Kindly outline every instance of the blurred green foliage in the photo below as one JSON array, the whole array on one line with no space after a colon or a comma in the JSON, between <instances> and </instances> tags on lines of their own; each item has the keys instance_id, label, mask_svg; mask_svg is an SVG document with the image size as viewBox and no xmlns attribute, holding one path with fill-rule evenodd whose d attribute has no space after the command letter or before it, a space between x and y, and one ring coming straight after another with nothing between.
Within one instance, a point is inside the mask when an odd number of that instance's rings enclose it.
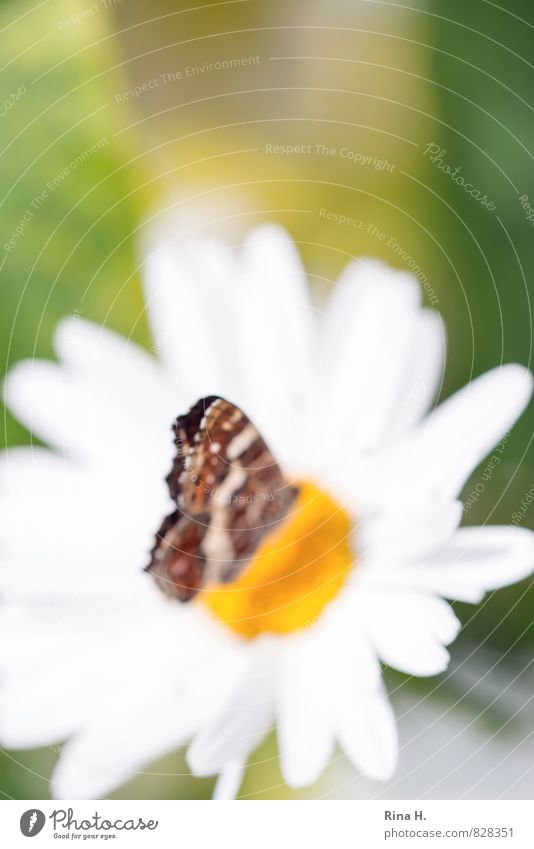
<instances>
[{"instance_id":1,"label":"blurred green foliage","mask_svg":"<svg viewBox=\"0 0 534 849\"><path fill-rule=\"evenodd\" d=\"M143 308L137 281L127 279L134 266L135 245L132 236L144 205L131 175L134 152L122 138L120 143L114 139L118 116L109 103L107 88L111 74L107 69L113 64L106 39L108 20L105 13L88 20L81 29L59 30L57 24L75 12L71 3L44 4L32 11L28 5L8 2L1 10L2 31L0 37L5 65L1 74L1 100L11 102L13 93L23 90L21 97L1 118L0 193L2 331L0 335L1 370L23 356L50 356L53 330L60 317L75 312L102 322L114 306L113 324L127 333ZM2 440L8 443L24 437L11 419ZM86 51L86 40L99 40L98 50ZM16 241L8 252L4 246L14 237ZM15 19L20 13L26 13L23 22ZM16 229L23 229L17 241Z\"/></svg>"}]
</instances>

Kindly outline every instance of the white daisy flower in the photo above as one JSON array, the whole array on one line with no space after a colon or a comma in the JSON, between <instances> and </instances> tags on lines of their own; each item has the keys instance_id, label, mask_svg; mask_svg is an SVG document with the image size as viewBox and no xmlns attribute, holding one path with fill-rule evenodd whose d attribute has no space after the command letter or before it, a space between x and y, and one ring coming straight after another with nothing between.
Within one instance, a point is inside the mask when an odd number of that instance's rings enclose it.
<instances>
[{"instance_id":1,"label":"white daisy flower","mask_svg":"<svg viewBox=\"0 0 534 849\"><path fill-rule=\"evenodd\" d=\"M145 263L146 299L157 355L153 357L127 340L77 317L60 323L54 342L59 362L33 361L16 364L6 380L6 404L28 429L51 447L12 448L3 456L0 473L0 577L2 645L11 645L1 664L0 739L7 748L33 747L66 740L52 780L56 797L89 798L105 795L163 753L188 743L187 761L195 775L218 774L217 797L236 795L247 759L271 728L276 726L283 777L292 788L312 784L326 767L336 741L356 768L376 780L389 778L398 757L395 721L381 678L380 661L414 676L442 673L450 659L446 647L458 634L459 622L446 599L479 602L486 591L523 579L534 568L534 535L518 527L459 527L463 511L457 496L470 473L515 422L529 400L532 384L530 373L518 365L503 366L484 375L432 410L444 367L444 331L437 313L422 307L418 281L375 260L358 260L347 265L323 312L311 304L303 268L290 239L276 227L255 229L238 252L213 242L153 244ZM172 508L165 480L175 452L169 428L177 416L206 395L220 395L240 406L257 426L289 480L302 482L302 504L273 532L276 555L262 559L262 581L246 580L259 566L254 557L234 586L203 590L187 605L165 596L145 569L156 529Z\"/></svg>"}]
</instances>

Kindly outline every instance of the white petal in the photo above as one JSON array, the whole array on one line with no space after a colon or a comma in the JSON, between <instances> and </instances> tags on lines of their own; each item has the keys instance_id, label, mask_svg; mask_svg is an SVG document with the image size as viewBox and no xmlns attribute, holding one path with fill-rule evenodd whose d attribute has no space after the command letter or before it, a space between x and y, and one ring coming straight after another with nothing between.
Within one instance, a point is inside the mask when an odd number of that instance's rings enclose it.
<instances>
[{"instance_id":1,"label":"white petal","mask_svg":"<svg viewBox=\"0 0 534 849\"><path fill-rule=\"evenodd\" d=\"M138 571L145 565L155 530L170 506L163 477L169 463L154 464L151 472L133 463L135 481L123 470L104 479L102 467L85 467L72 464L43 449L20 448L0 454L0 540L6 553L0 572L0 583L14 568L21 570L14 580L22 587L25 583L30 591L35 578L35 589L51 582L48 591L52 589L56 575L59 581L91 583L91 579L102 583L102 571L110 576L111 584L125 569ZM28 512L28 498L35 508Z\"/></svg>"},{"instance_id":2,"label":"white petal","mask_svg":"<svg viewBox=\"0 0 534 849\"><path fill-rule=\"evenodd\" d=\"M147 440L169 440L170 427L184 399L173 397L172 387L156 360L130 340L117 334L110 330L77 317L61 321L55 332L55 349L63 364L97 395L103 398L111 409L119 408L128 420L129 427L136 430L142 428Z\"/></svg>"},{"instance_id":3,"label":"white petal","mask_svg":"<svg viewBox=\"0 0 534 849\"><path fill-rule=\"evenodd\" d=\"M85 694L70 682L70 674L78 661L64 645L62 659L54 662L48 661L45 666L31 670L16 670L2 684L2 708L0 720L0 738L4 747L17 749L32 748L56 742L67 738L87 719Z\"/></svg>"},{"instance_id":4,"label":"white petal","mask_svg":"<svg viewBox=\"0 0 534 849\"><path fill-rule=\"evenodd\" d=\"M430 590L452 599L475 603L481 600L485 592L509 585L528 577L534 570L534 533L526 528L493 526L460 528L452 538L428 563L403 568L399 575L399 581Z\"/></svg>"},{"instance_id":5,"label":"white petal","mask_svg":"<svg viewBox=\"0 0 534 849\"><path fill-rule=\"evenodd\" d=\"M440 405L406 438L363 465L351 469L353 486L356 497L370 510L372 506L420 500L430 496L445 499L457 496L470 473L491 450L512 426L529 401L532 389L532 376L528 370L518 365L506 365L489 372L476 379Z\"/></svg>"},{"instance_id":6,"label":"white petal","mask_svg":"<svg viewBox=\"0 0 534 849\"><path fill-rule=\"evenodd\" d=\"M476 379L438 407L422 426L416 450L419 461L418 472L443 493L453 495L458 493L468 476L515 422L529 401L532 391L532 376L527 369L516 365L507 365L489 372Z\"/></svg>"},{"instance_id":7,"label":"white petal","mask_svg":"<svg viewBox=\"0 0 534 849\"><path fill-rule=\"evenodd\" d=\"M0 570L0 593L4 600L23 599L50 603L58 599L78 599L83 597L87 603L99 604L103 598L120 597L126 601L130 596L130 588L125 585L125 572L129 573L127 579L129 581L137 561L137 568L142 568L143 562L138 556L129 563L125 558L105 559L95 553L91 560L84 549L84 557L78 555L74 564L71 547L70 558L66 549L63 553L57 550L57 557L52 558L52 551L41 552L40 557L35 552L18 550L5 555Z\"/></svg>"},{"instance_id":8,"label":"white petal","mask_svg":"<svg viewBox=\"0 0 534 849\"><path fill-rule=\"evenodd\" d=\"M212 394L219 394L237 403L242 402L235 380L235 328L233 324L237 307L238 284L235 260L225 245L216 241L170 240L165 241L157 239L149 247L144 270L147 304L156 347L168 366L178 378L190 405L200 397Z\"/></svg>"},{"instance_id":9,"label":"white petal","mask_svg":"<svg viewBox=\"0 0 534 849\"><path fill-rule=\"evenodd\" d=\"M366 689L370 692L375 692L381 683L381 673L377 655L372 645L362 628L359 627L358 612L355 606L359 597L354 590L349 589L341 593L326 609L315 627L318 631L323 631L323 638L329 642L330 648L329 661L325 666L325 675L329 674L328 670L332 667L336 672L337 668L333 661L342 646L340 659L356 672L359 686Z\"/></svg>"},{"instance_id":10,"label":"white petal","mask_svg":"<svg viewBox=\"0 0 534 849\"><path fill-rule=\"evenodd\" d=\"M335 448L358 453L376 446L383 436L402 397L408 364L412 359L414 338L420 315L420 296L418 284L411 275L395 271L374 260L363 259L351 263L343 272L331 300L325 321L325 336L321 350L320 366L322 375L321 414L329 424L328 441Z\"/></svg>"},{"instance_id":11,"label":"white petal","mask_svg":"<svg viewBox=\"0 0 534 849\"><path fill-rule=\"evenodd\" d=\"M384 781L391 777L396 767L398 746L394 715L386 694L382 693L371 697L368 693L360 694L354 685L350 693L344 692L341 698L345 701L339 706L338 727L338 737L340 745L356 768L372 779Z\"/></svg>"},{"instance_id":12,"label":"white petal","mask_svg":"<svg viewBox=\"0 0 534 849\"><path fill-rule=\"evenodd\" d=\"M240 262L241 292L239 306L239 331L240 357L245 366L250 407L247 411L266 438L280 462L291 462L293 458L291 443L293 439L293 451L299 447L299 438L295 432L304 413L311 374L311 361L314 326L311 303L307 291L305 273L293 244L283 230L274 226L264 226L253 231L243 246Z\"/></svg>"},{"instance_id":13,"label":"white petal","mask_svg":"<svg viewBox=\"0 0 534 849\"><path fill-rule=\"evenodd\" d=\"M444 544L459 526L463 513L463 505L460 501L436 502L430 499L419 505L405 508L401 504L395 512L386 512L361 523L355 531L355 543L359 566L363 562L366 568L395 568L398 563L426 557Z\"/></svg>"},{"instance_id":14,"label":"white petal","mask_svg":"<svg viewBox=\"0 0 534 849\"><path fill-rule=\"evenodd\" d=\"M141 685L157 700L165 687L169 688L183 670L184 661L205 649L207 633L198 626L192 613L171 612L160 593L152 592L151 582L147 580L145 593L135 600L125 598L122 603L104 598L95 606L91 599L69 601L65 604L43 600L21 608L8 606L1 621L0 639L9 636L11 648L1 659L0 678L2 683L0 721L0 738L6 746L17 747L43 745L65 739L78 729L91 725L120 705L125 717L139 699ZM187 655L175 649L191 640ZM209 645L210 655L217 658L217 644Z\"/></svg>"},{"instance_id":15,"label":"white petal","mask_svg":"<svg viewBox=\"0 0 534 849\"><path fill-rule=\"evenodd\" d=\"M121 704L121 710L103 717L76 735L63 748L51 781L54 798L92 799L106 795L116 787L136 776L146 764L169 751L186 743L198 726L200 716L197 705L172 698L167 694L160 704L140 698L135 705L126 706Z\"/></svg>"},{"instance_id":16,"label":"white petal","mask_svg":"<svg viewBox=\"0 0 534 849\"><path fill-rule=\"evenodd\" d=\"M241 760L237 760L228 764L227 767L218 775L212 799L220 801L234 799L238 794L242 781L245 769L245 763Z\"/></svg>"},{"instance_id":17,"label":"white petal","mask_svg":"<svg viewBox=\"0 0 534 849\"><path fill-rule=\"evenodd\" d=\"M21 658L17 667L9 669L9 675L4 673L1 692L0 737L3 745L12 748L32 748L66 739L104 710L109 693L118 694L108 662L116 658L116 653L95 628L87 634L69 629L66 623L58 623L59 636L55 641L51 635L36 628L33 635L33 641L28 647L33 658ZM121 663L120 677L129 679L127 660ZM122 680L123 689L132 681Z\"/></svg>"},{"instance_id":18,"label":"white petal","mask_svg":"<svg viewBox=\"0 0 534 849\"><path fill-rule=\"evenodd\" d=\"M278 704L278 723L277 727L282 773L288 785L292 787L302 787L313 783L325 768L333 749L334 737L332 722L324 692L323 668L330 662L329 642L313 638L313 631L303 637L288 638L281 657Z\"/></svg>"},{"instance_id":19,"label":"white petal","mask_svg":"<svg viewBox=\"0 0 534 849\"><path fill-rule=\"evenodd\" d=\"M127 415L120 408L112 407L92 388L78 380L73 373L51 362L43 361L22 361L13 367L6 378L5 387L6 404L31 432L36 434L44 441L73 456L107 463L112 461L115 469L120 462L123 468L131 467L134 456L140 467L146 467L152 460L161 465L161 452L158 447L146 444L141 434L132 427Z\"/></svg>"},{"instance_id":20,"label":"white petal","mask_svg":"<svg viewBox=\"0 0 534 849\"><path fill-rule=\"evenodd\" d=\"M331 677L330 682L331 708L335 723L336 735L341 746L355 767L367 776L377 780L385 780L391 776L396 766L398 744L394 715L387 696L379 679L373 675L374 685L366 674L365 670L354 664L353 649L357 641L357 637L337 646L331 660Z\"/></svg>"},{"instance_id":21,"label":"white petal","mask_svg":"<svg viewBox=\"0 0 534 849\"><path fill-rule=\"evenodd\" d=\"M239 760L246 761L250 752L255 749L268 731L273 719L273 694L274 686L271 659L264 658L262 649L254 649L251 653L250 661L239 683L226 703L221 708L217 716L196 735L188 750L187 761L193 773L199 775L207 775L223 771L228 765Z\"/></svg>"},{"instance_id":22,"label":"white petal","mask_svg":"<svg viewBox=\"0 0 534 849\"><path fill-rule=\"evenodd\" d=\"M446 336L444 324L438 312L426 309L421 311L414 334L414 341L412 358L408 369L409 373L390 428L387 436L396 436L412 427L427 413L438 394L443 379L446 349Z\"/></svg>"},{"instance_id":23,"label":"white petal","mask_svg":"<svg viewBox=\"0 0 534 849\"><path fill-rule=\"evenodd\" d=\"M385 585L355 593L355 619L360 627L365 630L382 660L389 665L409 674L421 676L433 675L443 671L448 664L449 656L443 646L454 640L461 626L448 603L429 594L390 589Z\"/></svg>"}]
</instances>

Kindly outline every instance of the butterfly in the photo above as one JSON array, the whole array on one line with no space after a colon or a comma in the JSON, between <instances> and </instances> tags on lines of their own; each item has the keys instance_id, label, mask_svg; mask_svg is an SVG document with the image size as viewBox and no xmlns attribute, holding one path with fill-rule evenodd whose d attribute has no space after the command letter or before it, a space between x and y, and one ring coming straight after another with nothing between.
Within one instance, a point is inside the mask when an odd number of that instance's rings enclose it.
<instances>
[{"instance_id":1,"label":"butterfly","mask_svg":"<svg viewBox=\"0 0 534 849\"><path fill-rule=\"evenodd\" d=\"M173 426L177 453L166 481L176 509L164 519L157 533L147 569L165 593L183 602L189 601L206 585L232 582L246 567L266 535L282 522L289 512L298 492L296 488L288 484L270 450L255 426L239 407L218 396L211 396L201 399L185 414L178 417Z\"/></svg>"}]
</instances>

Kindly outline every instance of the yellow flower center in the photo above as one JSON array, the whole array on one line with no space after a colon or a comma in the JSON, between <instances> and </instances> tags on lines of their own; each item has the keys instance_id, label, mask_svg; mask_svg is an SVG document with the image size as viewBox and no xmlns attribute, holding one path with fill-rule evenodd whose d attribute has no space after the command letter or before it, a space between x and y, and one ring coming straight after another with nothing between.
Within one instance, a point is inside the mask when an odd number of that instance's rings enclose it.
<instances>
[{"instance_id":1,"label":"yellow flower center","mask_svg":"<svg viewBox=\"0 0 534 849\"><path fill-rule=\"evenodd\" d=\"M310 483L303 483L290 514L279 527L266 537L241 575L232 584L218 585L203 591L198 598L203 601L217 618L240 636L251 639L263 633L285 634L308 626L314 622L329 602L338 594L352 566L353 557L349 543L351 523L347 512L327 494Z\"/></svg>"}]
</instances>

